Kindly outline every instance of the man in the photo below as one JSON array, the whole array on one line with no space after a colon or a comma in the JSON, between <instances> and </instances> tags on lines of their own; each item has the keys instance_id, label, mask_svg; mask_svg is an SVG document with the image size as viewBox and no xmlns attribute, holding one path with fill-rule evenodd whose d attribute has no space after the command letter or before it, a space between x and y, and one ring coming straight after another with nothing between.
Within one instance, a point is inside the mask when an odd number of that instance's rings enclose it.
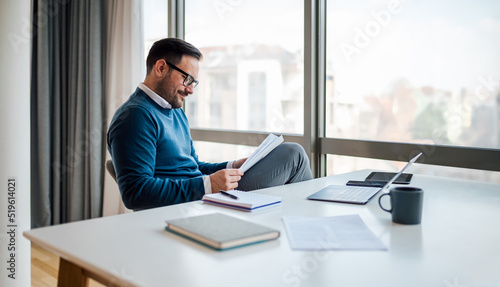
<instances>
[{"instance_id":1,"label":"man","mask_svg":"<svg viewBox=\"0 0 500 287\"><path fill-rule=\"evenodd\" d=\"M192 94L198 83L197 78L202 54L198 49L183 40L168 38L154 42L147 58L147 74L145 79L131 96L116 112L111 122L108 132L107 145L115 167L119 187L125 206L130 209L143 209L174 204L201 199L204 194L234 189L250 190L307 180L312 178L308 157L300 145L292 143L283 143L270 153L262 160L244 174L239 168L247 158L230 162L216 163L200 162L194 149L187 118L181 108L186 97Z\"/></svg>"}]
</instances>

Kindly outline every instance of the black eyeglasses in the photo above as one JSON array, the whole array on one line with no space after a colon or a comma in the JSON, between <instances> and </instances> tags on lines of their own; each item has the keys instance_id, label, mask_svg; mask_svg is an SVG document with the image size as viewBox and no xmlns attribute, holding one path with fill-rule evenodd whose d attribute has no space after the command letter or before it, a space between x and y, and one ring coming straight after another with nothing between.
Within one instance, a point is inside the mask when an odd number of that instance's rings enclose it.
<instances>
[{"instance_id":1,"label":"black eyeglasses","mask_svg":"<svg viewBox=\"0 0 500 287\"><path fill-rule=\"evenodd\" d=\"M172 64L165 60L165 61L167 64L168 65L175 70L181 73L185 76L183 83L184 86L187 87L193 84L193 88L196 88L199 82L196 80L189 74L185 72L176 66Z\"/></svg>"}]
</instances>

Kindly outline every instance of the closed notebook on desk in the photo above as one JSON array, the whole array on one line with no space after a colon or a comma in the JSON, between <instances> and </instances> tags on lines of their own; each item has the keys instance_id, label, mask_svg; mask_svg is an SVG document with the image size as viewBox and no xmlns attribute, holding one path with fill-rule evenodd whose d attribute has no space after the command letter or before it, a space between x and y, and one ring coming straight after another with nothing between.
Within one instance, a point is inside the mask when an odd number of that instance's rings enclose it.
<instances>
[{"instance_id":1,"label":"closed notebook on desk","mask_svg":"<svg viewBox=\"0 0 500 287\"><path fill-rule=\"evenodd\" d=\"M202 200L207 203L215 204L238 209L243 210L250 211L258 209L265 207L276 205L281 203L281 197L264 194L255 193L236 190L231 190L226 192L237 197L237 199L233 199L220 193L208 194L203 196Z\"/></svg>"},{"instance_id":2,"label":"closed notebook on desk","mask_svg":"<svg viewBox=\"0 0 500 287\"><path fill-rule=\"evenodd\" d=\"M166 229L174 232L219 250L227 249L278 238L281 233L277 230L260 225L223 214L217 213L212 214L202 215L198 216L168 220Z\"/></svg>"}]
</instances>

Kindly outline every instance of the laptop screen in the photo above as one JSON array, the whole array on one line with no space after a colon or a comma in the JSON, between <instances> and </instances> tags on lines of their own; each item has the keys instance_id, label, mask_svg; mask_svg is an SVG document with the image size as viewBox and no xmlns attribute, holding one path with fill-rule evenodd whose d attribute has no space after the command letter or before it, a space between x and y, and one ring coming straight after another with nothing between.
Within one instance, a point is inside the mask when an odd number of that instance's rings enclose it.
<instances>
[{"instance_id":1,"label":"laptop screen","mask_svg":"<svg viewBox=\"0 0 500 287\"><path fill-rule=\"evenodd\" d=\"M422 154L422 152L420 152L420 153L410 160L391 180L390 179L387 183L382 189L382 191L390 186L405 170L419 158Z\"/></svg>"}]
</instances>

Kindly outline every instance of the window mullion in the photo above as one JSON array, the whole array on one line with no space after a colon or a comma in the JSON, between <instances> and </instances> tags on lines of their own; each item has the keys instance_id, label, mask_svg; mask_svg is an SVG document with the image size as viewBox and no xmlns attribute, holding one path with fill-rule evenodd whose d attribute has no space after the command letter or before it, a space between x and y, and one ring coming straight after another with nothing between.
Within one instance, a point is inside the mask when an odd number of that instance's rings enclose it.
<instances>
[{"instance_id":1,"label":"window mullion","mask_svg":"<svg viewBox=\"0 0 500 287\"><path fill-rule=\"evenodd\" d=\"M184 39L184 31L185 33L184 25L185 13L184 15L185 0L169 0L168 3L169 22L168 25L168 36L171 38L175 38Z\"/></svg>"},{"instance_id":2,"label":"window mullion","mask_svg":"<svg viewBox=\"0 0 500 287\"><path fill-rule=\"evenodd\" d=\"M304 143L304 147L310 158L311 164L311 168L315 177L320 177L326 174L325 156L320 154L319 138L324 136L324 115L323 108L325 89L324 90L325 76L325 31L326 7L325 0L318 1L306 0L304 9L305 13L304 17L305 21L304 26L305 35L304 44Z\"/></svg>"}]
</instances>

